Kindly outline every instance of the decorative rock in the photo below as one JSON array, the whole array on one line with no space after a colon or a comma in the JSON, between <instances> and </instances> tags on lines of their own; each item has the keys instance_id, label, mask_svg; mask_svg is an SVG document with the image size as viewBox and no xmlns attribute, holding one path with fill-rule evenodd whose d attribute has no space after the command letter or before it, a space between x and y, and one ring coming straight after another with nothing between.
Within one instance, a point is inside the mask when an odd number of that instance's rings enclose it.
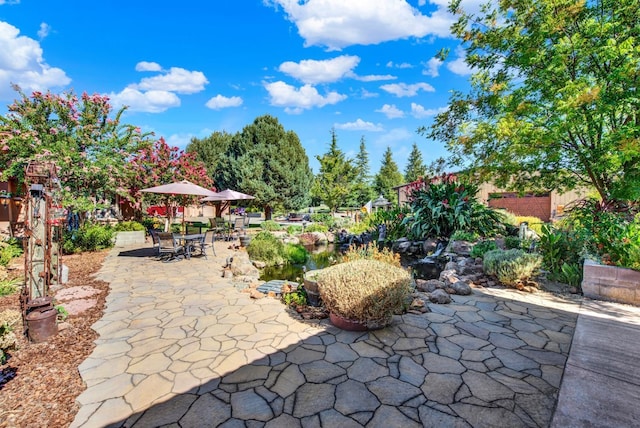
<instances>
[{"instance_id":1,"label":"decorative rock","mask_svg":"<svg viewBox=\"0 0 640 428\"><path fill-rule=\"evenodd\" d=\"M261 299L265 297L265 294L262 293L255 289L250 289L249 294L252 299Z\"/></svg>"},{"instance_id":2,"label":"decorative rock","mask_svg":"<svg viewBox=\"0 0 640 428\"><path fill-rule=\"evenodd\" d=\"M424 292L431 292L437 289L445 288L445 283L441 281L433 279L428 280L416 279L416 290Z\"/></svg>"},{"instance_id":3,"label":"decorative rock","mask_svg":"<svg viewBox=\"0 0 640 428\"><path fill-rule=\"evenodd\" d=\"M411 303L409 309L417 311L421 313L425 313L429 311L424 300L419 298L414 298Z\"/></svg>"},{"instance_id":4,"label":"decorative rock","mask_svg":"<svg viewBox=\"0 0 640 428\"><path fill-rule=\"evenodd\" d=\"M320 232L311 232L316 239L316 244L326 244L328 243L328 239L326 235L324 233Z\"/></svg>"},{"instance_id":5,"label":"decorative rock","mask_svg":"<svg viewBox=\"0 0 640 428\"><path fill-rule=\"evenodd\" d=\"M433 303L442 304L446 304L451 303L451 297L444 290L440 289L437 289L432 292L431 292L429 297L431 302Z\"/></svg>"},{"instance_id":6,"label":"decorative rock","mask_svg":"<svg viewBox=\"0 0 640 428\"><path fill-rule=\"evenodd\" d=\"M266 262L257 260L253 260L252 262L254 266L258 269L262 269L266 267Z\"/></svg>"},{"instance_id":7,"label":"decorative rock","mask_svg":"<svg viewBox=\"0 0 640 428\"><path fill-rule=\"evenodd\" d=\"M402 253L406 253L408 251L412 244L413 243L406 238L400 238L394 242L392 248L394 252Z\"/></svg>"},{"instance_id":8,"label":"decorative rock","mask_svg":"<svg viewBox=\"0 0 640 428\"><path fill-rule=\"evenodd\" d=\"M458 269L458 263L451 261L446 263L444 270L445 268L445 272L446 270L450 270L457 271Z\"/></svg>"},{"instance_id":9,"label":"decorative rock","mask_svg":"<svg viewBox=\"0 0 640 428\"><path fill-rule=\"evenodd\" d=\"M459 281L452 284L451 287L455 292L455 294L460 295L470 295L472 292L471 288L466 282L462 281Z\"/></svg>"},{"instance_id":10,"label":"decorative rock","mask_svg":"<svg viewBox=\"0 0 640 428\"><path fill-rule=\"evenodd\" d=\"M446 284L452 284L459 281L458 275L457 274L455 270L443 270L440 274L439 280L445 283Z\"/></svg>"},{"instance_id":11,"label":"decorative rock","mask_svg":"<svg viewBox=\"0 0 640 428\"><path fill-rule=\"evenodd\" d=\"M467 241L451 241L447 249L447 251L455 253L460 255L469 256L472 248L472 244Z\"/></svg>"}]
</instances>

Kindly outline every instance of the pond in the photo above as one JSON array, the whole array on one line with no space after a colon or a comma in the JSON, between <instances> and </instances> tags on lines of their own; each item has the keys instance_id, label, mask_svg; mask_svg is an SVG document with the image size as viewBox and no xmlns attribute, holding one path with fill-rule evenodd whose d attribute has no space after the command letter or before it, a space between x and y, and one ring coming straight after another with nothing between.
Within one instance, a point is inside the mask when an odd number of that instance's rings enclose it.
<instances>
[{"instance_id":1,"label":"pond","mask_svg":"<svg viewBox=\"0 0 640 428\"><path fill-rule=\"evenodd\" d=\"M260 280L268 281L276 279L297 282L302 282L303 276L303 272L318 269L322 269L332 265L339 259L340 255L339 246L333 244L305 247L309 253L309 258L305 264L290 264L279 266L266 267L261 272ZM421 257L401 255L401 264L405 267L414 265ZM437 277L443 266L436 266L434 273L427 276L418 275L416 276L426 279Z\"/></svg>"},{"instance_id":2,"label":"pond","mask_svg":"<svg viewBox=\"0 0 640 428\"><path fill-rule=\"evenodd\" d=\"M290 264L279 266L266 267L261 272L260 280L269 281L275 279L285 280L298 282L302 282L303 272L318 269L322 269L334 264L339 255L338 247L332 244L327 245L306 247L309 252L309 259L303 264Z\"/></svg>"}]
</instances>

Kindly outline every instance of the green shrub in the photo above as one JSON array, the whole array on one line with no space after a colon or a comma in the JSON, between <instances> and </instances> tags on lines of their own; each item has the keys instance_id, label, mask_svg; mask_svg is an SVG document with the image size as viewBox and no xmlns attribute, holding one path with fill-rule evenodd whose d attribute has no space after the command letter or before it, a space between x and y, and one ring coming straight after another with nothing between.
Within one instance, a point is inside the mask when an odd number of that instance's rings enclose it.
<instances>
[{"instance_id":1,"label":"green shrub","mask_svg":"<svg viewBox=\"0 0 640 428\"><path fill-rule=\"evenodd\" d=\"M389 324L394 313L402 311L410 291L411 275L405 270L377 260L354 260L323 269L317 279L321 299L329 311L346 319L364 324L370 327L381 327Z\"/></svg>"},{"instance_id":2,"label":"green shrub","mask_svg":"<svg viewBox=\"0 0 640 428\"><path fill-rule=\"evenodd\" d=\"M471 231L463 230L456 230L452 235L450 239L452 240L461 241L467 241L472 242L477 241L479 237L477 233Z\"/></svg>"},{"instance_id":3,"label":"green shrub","mask_svg":"<svg viewBox=\"0 0 640 428\"><path fill-rule=\"evenodd\" d=\"M19 257L23 253L22 242L13 238L1 243L0 244L0 266L7 266L13 258Z\"/></svg>"},{"instance_id":4,"label":"green shrub","mask_svg":"<svg viewBox=\"0 0 640 428\"><path fill-rule=\"evenodd\" d=\"M456 230L465 230L475 232L482 236L491 236L501 231L503 216L497 211L489 208L477 202L475 198L479 188L474 184L460 179L452 174L444 174L429 181L419 180L411 184L409 191L412 214L404 220L404 224L410 227L414 237L419 239L429 237L449 239Z\"/></svg>"},{"instance_id":5,"label":"green shrub","mask_svg":"<svg viewBox=\"0 0 640 428\"><path fill-rule=\"evenodd\" d=\"M298 264L302 264L306 262L309 256L308 252L304 246L299 244L285 244L284 251L285 257L289 263Z\"/></svg>"},{"instance_id":6,"label":"green shrub","mask_svg":"<svg viewBox=\"0 0 640 428\"><path fill-rule=\"evenodd\" d=\"M581 235L568 228L543 225L538 246L538 250L543 258L543 265L549 272L549 278L555 280L567 283L576 282L575 277L572 273L576 266L581 266L583 261L583 253L585 244Z\"/></svg>"},{"instance_id":7,"label":"green shrub","mask_svg":"<svg viewBox=\"0 0 640 428\"><path fill-rule=\"evenodd\" d=\"M15 278L13 279L5 279L0 282L0 297L10 295L16 293L20 288L22 281L20 278Z\"/></svg>"},{"instance_id":8,"label":"green shrub","mask_svg":"<svg viewBox=\"0 0 640 428\"><path fill-rule=\"evenodd\" d=\"M502 284L514 287L517 287L532 278L540 267L542 263L542 255L527 253L522 250L516 249L510 250L495 250L489 251L484 255L483 264L484 272L488 275L495 276Z\"/></svg>"},{"instance_id":9,"label":"green shrub","mask_svg":"<svg viewBox=\"0 0 640 428\"><path fill-rule=\"evenodd\" d=\"M295 291L289 292L283 294L282 299L285 304L289 306L303 306L307 305L307 294L305 288L300 284Z\"/></svg>"},{"instance_id":10,"label":"green shrub","mask_svg":"<svg viewBox=\"0 0 640 428\"><path fill-rule=\"evenodd\" d=\"M279 223L273 220L266 220L261 223L261 227L263 230L270 231L278 231L282 230L282 228Z\"/></svg>"},{"instance_id":11,"label":"green shrub","mask_svg":"<svg viewBox=\"0 0 640 428\"><path fill-rule=\"evenodd\" d=\"M470 252L470 256L475 258L479 257L483 257L488 251L496 250L497 248L495 241L491 240L487 240L485 241L481 241L475 244Z\"/></svg>"},{"instance_id":12,"label":"green shrub","mask_svg":"<svg viewBox=\"0 0 640 428\"><path fill-rule=\"evenodd\" d=\"M144 231L146 230L145 226L141 223L136 221L125 221L117 223L114 227L113 226L114 231L118 232L121 231Z\"/></svg>"},{"instance_id":13,"label":"green shrub","mask_svg":"<svg viewBox=\"0 0 640 428\"><path fill-rule=\"evenodd\" d=\"M7 356L6 351L13 349L15 349L17 342L17 338L13 330L18 327L22 317L22 315L20 311L8 309L0 312L0 364L3 364L6 360Z\"/></svg>"},{"instance_id":14,"label":"green shrub","mask_svg":"<svg viewBox=\"0 0 640 428\"><path fill-rule=\"evenodd\" d=\"M250 243L247 247L247 251L251 259L265 262L268 266L284 264L285 260L284 253L284 246L283 242L268 231L261 231L252 238Z\"/></svg>"},{"instance_id":15,"label":"green shrub","mask_svg":"<svg viewBox=\"0 0 640 428\"><path fill-rule=\"evenodd\" d=\"M95 251L113 247L114 230L110 227L97 224L84 224L81 228L73 232L65 232L62 246L63 252L67 254L78 253L85 251Z\"/></svg>"},{"instance_id":16,"label":"green shrub","mask_svg":"<svg viewBox=\"0 0 640 428\"><path fill-rule=\"evenodd\" d=\"M311 223L304 228L304 231L308 233L315 232L320 232L325 233L329 231L329 229L327 225L320 223Z\"/></svg>"},{"instance_id":17,"label":"green shrub","mask_svg":"<svg viewBox=\"0 0 640 428\"><path fill-rule=\"evenodd\" d=\"M295 235L302 232L302 226L296 225L288 225L286 229L287 234L291 235Z\"/></svg>"},{"instance_id":18,"label":"green shrub","mask_svg":"<svg viewBox=\"0 0 640 428\"><path fill-rule=\"evenodd\" d=\"M313 223L321 223L325 225L329 229L333 229L336 225L336 220L334 216L329 213L314 213L310 215L310 218Z\"/></svg>"}]
</instances>

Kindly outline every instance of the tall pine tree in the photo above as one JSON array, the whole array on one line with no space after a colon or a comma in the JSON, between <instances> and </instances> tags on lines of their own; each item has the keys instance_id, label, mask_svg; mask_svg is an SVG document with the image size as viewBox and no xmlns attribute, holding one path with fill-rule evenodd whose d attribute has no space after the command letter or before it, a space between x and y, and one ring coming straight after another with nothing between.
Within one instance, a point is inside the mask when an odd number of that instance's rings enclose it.
<instances>
[{"instance_id":1,"label":"tall pine tree","mask_svg":"<svg viewBox=\"0 0 640 428\"><path fill-rule=\"evenodd\" d=\"M393 189L393 187L403 184L403 176L399 170L398 166L392 157L392 153L390 147L387 147L382 159L381 167L378 173L375 177L374 184L374 188L377 194L383 196L392 203L397 203L397 193Z\"/></svg>"},{"instance_id":2,"label":"tall pine tree","mask_svg":"<svg viewBox=\"0 0 640 428\"><path fill-rule=\"evenodd\" d=\"M332 213L336 212L338 207L348 204L349 200L357 173L356 169L351 160L347 158L337 145L337 136L334 128L331 131L331 141L328 152L321 156L315 156L320 164L320 171L316 176L311 190L313 197L320 200L329 207Z\"/></svg>"},{"instance_id":3,"label":"tall pine tree","mask_svg":"<svg viewBox=\"0 0 640 428\"><path fill-rule=\"evenodd\" d=\"M423 161L421 153L417 145L414 141L412 148L412 150L409 156L407 165L405 169L405 181L410 183L416 180L421 177L425 177L427 173L427 169Z\"/></svg>"},{"instance_id":4,"label":"tall pine tree","mask_svg":"<svg viewBox=\"0 0 640 428\"><path fill-rule=\"evenodd\" d=\"M375 197L375 193L372 184L372 178L370 174L369 159L369 155L366 149L364 135L360 141L359 151L355 159L356 176L353 188L351 206L356 207L360 207L364 205Z\"/></svg>"}]
</instances>

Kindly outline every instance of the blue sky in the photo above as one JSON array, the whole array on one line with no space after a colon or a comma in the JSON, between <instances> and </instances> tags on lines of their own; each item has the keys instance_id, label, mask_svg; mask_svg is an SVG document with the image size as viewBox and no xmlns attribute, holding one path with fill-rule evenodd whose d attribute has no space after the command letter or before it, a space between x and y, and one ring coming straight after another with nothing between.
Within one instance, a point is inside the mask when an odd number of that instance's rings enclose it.
<instances>
[{"instance_id":1,"label":"blue sky","mask_svg":"<svg viewBox=\"0 0 640 428\"><path fill-rule=\"evenodd\" d=\"M192 137L205 137L216 131L236 132L262 114L273 114L287 130L296 131L316 173L318 166L315 156L327 152L331 128L336 128L339 147L352 158L357 152L362 136L366 141L372 175L379 171L382 154L388 146L403 173L412 144L417 142L426 163L447 154L441 143L431 142L416 133L417 127L430 124L435 114L446 107L450 90L467 90L470 72L458 43L448 29L454 18L446 11L448 0L183 0L179 2L129 0L95 1L0 0L0 115L17 96L9 85L17 82L27 93L36 90L87 92L109 95L114 106L130 106L122 120L165 139L171 144L184 149ZM452 50L444 64L433 57L443 46ZM478 9L479 0L463 1L465 9Z\"/></svg>"}]
</instances>

